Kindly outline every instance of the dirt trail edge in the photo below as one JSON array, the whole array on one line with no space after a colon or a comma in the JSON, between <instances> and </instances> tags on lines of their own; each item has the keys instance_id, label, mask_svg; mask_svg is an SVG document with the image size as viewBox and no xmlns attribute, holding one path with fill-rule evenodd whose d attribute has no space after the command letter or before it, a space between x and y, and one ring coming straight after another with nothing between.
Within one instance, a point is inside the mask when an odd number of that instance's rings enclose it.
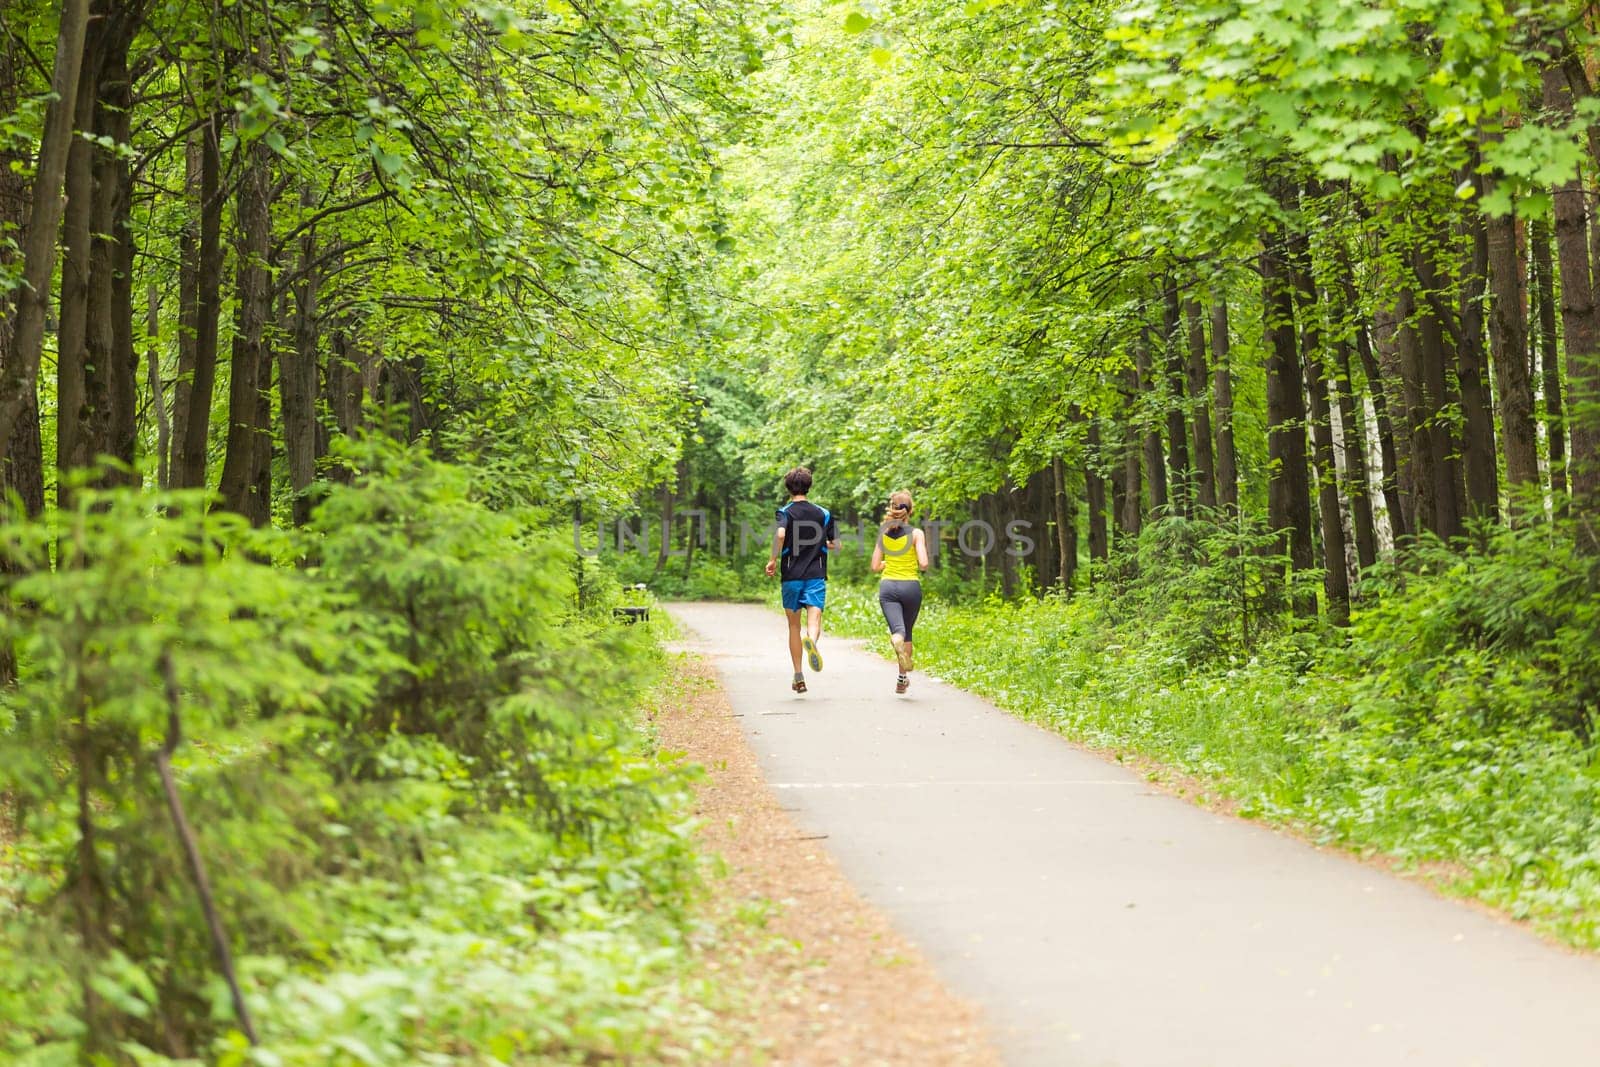
<instances>
[{"instance_id":1,"label":"dirt trail edge","mask_svg":"<svg viewBox=\"0 0 1600 1067\"><path fill-rule=\"evenodd\" d=\"M1159 792L1138 776L921 674L905 698L893 695L893 666L846 641L823 639L824 669L804 696L791 693L782 619L758 605L680 604L669 608L691 633L690 647L711 657L769 784L808 832L819 834L851 882L927 955L956 991L979 1002L1011 1067L1384 1067L1389 1064L1493 1067L1600 1061L1600 960L1562 952L1522 930L1431 894L1424 888L1247 822L1215 814Z\"/></svg>"},{"instance_id":2,"label":"dirt trail edge","mask_svg":"<svg viewBox=\"0 0 1600 1067\"><path fill-rule=\"evenodd\" d=\"M716 898L733 941L723 940L708 959L724 981L749 995L734 1000L731 1031L741 1039L723 1062L732 1067L997 1067L1001 1059L985 1035L976 1007L951 993L929 962L896 932L886 916L860 897L825 850L819 835L802 832L786 812L788 805L767 786L710 664L694 655L677 664L671 697L653 720L661 745L706 769L695 790L700 839L727 865L718 879Z\"/></svg>"}]
</instances>

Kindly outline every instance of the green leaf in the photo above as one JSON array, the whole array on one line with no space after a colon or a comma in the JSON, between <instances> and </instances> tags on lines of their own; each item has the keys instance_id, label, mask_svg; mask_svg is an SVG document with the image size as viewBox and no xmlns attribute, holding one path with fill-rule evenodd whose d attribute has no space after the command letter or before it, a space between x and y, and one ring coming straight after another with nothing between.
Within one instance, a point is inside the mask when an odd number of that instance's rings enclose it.
<instances>
[{"instance_id":1,"label":"green leaf","mask_svg":"<svg viewBox=\"0 0 1600 1067\"><path fill-rule=\"evenodd\" d=\"M848 14L844 22L844 31L851 34L859 34L865 32L873 26L873 20L860 12L856 11Z\"/></svg>"},{"instance_id":2,"label":"green leaf","mask_svg":"<svg viewBox=\"0 0 1600 1067\"><path fill-rule=\"evenodd\" d=\"M1484 213L1493 217L1501 217L1513 211L1514 205L1510 189L1506 184L1500 184L1485 195L1480 202Z\"/></svg>"}]
</instances>

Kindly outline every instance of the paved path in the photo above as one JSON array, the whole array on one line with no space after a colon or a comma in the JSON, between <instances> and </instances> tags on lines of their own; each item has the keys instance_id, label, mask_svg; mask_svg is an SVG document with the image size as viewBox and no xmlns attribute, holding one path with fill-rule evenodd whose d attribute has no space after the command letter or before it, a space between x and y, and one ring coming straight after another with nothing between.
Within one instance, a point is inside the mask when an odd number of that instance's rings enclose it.
<instances>
[{"instance_id":1,"label":"paved path","mask_svg":"<svg viewBox=\"0 0 1600 1067\"><path fill-rule=\"evenodd\" d=\"M1008 1063L1020 1067L1367 1067L1409 1065L1533 1067L1600 1064L1600 961L1564 952L1420 887L1258 827L1154 792L1140 777L920 673L906 698L893 695L894 667L853 643L823 637L824 669L803 697L790 693L784 622L768 608L688 603L670 608L714 662L769 780L827 845L857 887L927 953L952 987L983 1005Z\"/></svg>"}]
</instances>

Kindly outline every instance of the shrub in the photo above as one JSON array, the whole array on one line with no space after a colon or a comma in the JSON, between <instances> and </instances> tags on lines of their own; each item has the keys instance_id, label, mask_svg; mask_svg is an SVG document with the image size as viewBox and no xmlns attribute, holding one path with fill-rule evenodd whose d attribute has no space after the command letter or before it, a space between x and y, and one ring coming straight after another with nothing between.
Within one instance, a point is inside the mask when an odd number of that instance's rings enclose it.
<instances>
[{"instance_id":1,"label":"shrub","mask_svg":"<svg viewBox=\"0 0 1600 1067\"><path fill-rule=\"evenodd\" d=\"M487 508L464 472L378 438L349 447L350 484L330 487L304 538L253 530L196 494L83 493L76 508L50 522L14 521L4 526L5 550L28 571L5 589L7 635L18 647L21 677L3 696L0 762L15 810L16 841L0 862L0 1058L30 1063L155 1062L196 1057L243 1063L244 1047L182 851L176 845L158 773L175 714L183 744L172 749L176 783L264 1043L251 1063L414 1062L517 1053L554 1059L623 1056L672 1042L707 1043L713 1028L681 989L685 907L697 885L684 774L655 761L630 715L662 659L646 632L574 610L575 555L527 512Z\"/></svg>"},{"instance_id":2,"label":"shrub","mask_svg":"<svg viewBox=\"0 0 1600 1067\"><path fill-rule=\"evenodd\" d=\"M1380 597L1372 608L1355 614L1345 671L1369 680L1354 696L1353 714L1362 717L1381 715L1412 726L1444 716L1465 716L1473 729L1493 732L1505 727L1549 723L1590 737L1600 700L1600 562L1579 551L1574 536L1542 524L1519 529L1489 528L1475 545L1451 547L1428 537L1411 549L1405 570L1390 569L1379 576Z\"/></svg>"},{"instance_id":3,"label":"shrub","mask_svg":"<svg viewBox=\"0 0 1600 1067\"><path fill-rule=\"evenodd\" d=\"M122 1041L183 1047L204 1031L211 1008L191 978L209 969L210 945L164 805L157 756L178 732L207 746L199 760L189 748L175 761L198 827L216 868L239 871L217 884L223 909L264 944L289 936L270 906L272 891L304 873L307 805L301 792L271 781L269 751L317 715L371 699L370 679L326 668L343 657L338 635L349 609L293 571L264 562L287 547L281 538L250 529L240 518L208 511L201 495L85 491L52 523L13 521L4 527L5 549L15 564L28 567L56 552L56 568L26 572L7 588L7 638L17 646L22 677L3 696L14 722L0 740L0 752L32 874L14 886L17 925L5 978L6 1024L42 1026L52 1038L104 1053ZM78 990L71 1013L60 989ZM54 974L55 990L41 985L41 973Z\"/></svg>"}]
</instances>

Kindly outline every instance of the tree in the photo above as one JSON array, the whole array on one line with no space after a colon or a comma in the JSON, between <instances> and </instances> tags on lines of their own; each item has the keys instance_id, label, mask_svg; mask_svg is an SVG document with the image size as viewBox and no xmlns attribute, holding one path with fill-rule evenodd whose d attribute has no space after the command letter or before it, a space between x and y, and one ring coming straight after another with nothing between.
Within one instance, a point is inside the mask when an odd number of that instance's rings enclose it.
<instances>
[{"instance_id":1,"label":"tree","mask_svg":"<svg viewBox=\"0 0 1600 1067\"><path fill-rule=\"evenodd\" d=\"M56 231L62 212L61 193L66 175L89 13L89 0L65 0L61 8L51 87L52 97L47 107L34 175L27 228L22 244L23 269L16 295L15 323L7 352L11 362L0 369L0 451L0 461L8 460L19 422L37 407L36 383L42 352L46 308L56 256Z\"/></svg>"}]
</instances>

